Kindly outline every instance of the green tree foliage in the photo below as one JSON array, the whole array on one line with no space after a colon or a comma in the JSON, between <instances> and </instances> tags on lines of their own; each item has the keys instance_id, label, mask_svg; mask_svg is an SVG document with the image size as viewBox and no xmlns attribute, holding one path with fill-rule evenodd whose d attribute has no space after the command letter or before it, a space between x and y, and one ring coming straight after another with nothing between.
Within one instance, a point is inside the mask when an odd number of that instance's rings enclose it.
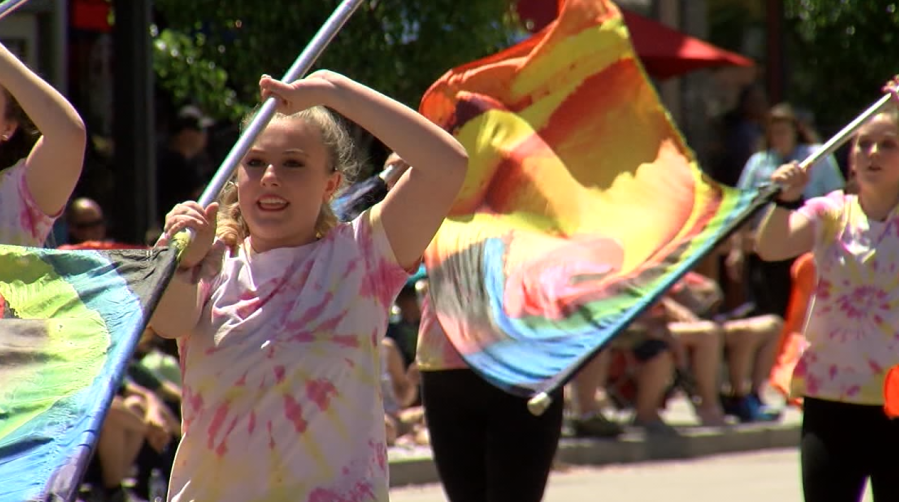
<instances>
[{"instance_id":1,"label":"green tree foliage","mask_svg":"<svg viewBox=\"0 0 899 502\"><path fill-rule=\"evenodd\" d=\"M882 85L893 75L899 73L899 60L894 52L899 36L899 1L887 0L786 0L786 13L793 29L792 51L789 56L791 79L788 89L790 100L812 109L823 132L829 134L838 129L879 98Z\"/></svg>"},{"instance_id":2,"label":"green tree foliage","mask_svg":"<svg viewBox=\"0 0 899 502\"><path fill-rule=\"evenodd\" d=\"M170 94L175 103L193 103L199 106L209 114L225 120L237 120L248 107L237 102L235 91L228 86L228 75L224 68L202 53L206 38L201 35L191 36L169 29L159 32L155 25L151 30L154 44L153 64L156 77L160 86Z\"/></svg>"},{"instance_id":3,"label":"green tree foliage","mask_svg":"<svg viewBox=\"0 0 899 502\"><path fill-rule=\"evenodd\" d=\"M161 85L179 99L191 97L219 117L229 119L257 101L259 76L264 73L280 78L338 5L336 0L189 0L156 0L161 32L157 32L155 67ZM482 0L467 2L455 0L366 0L327 48L316 66L340 72L415 107L429 85L451 67L482 57L510 44L516 29L508 0Z\"/></svg>"}]
</instances>

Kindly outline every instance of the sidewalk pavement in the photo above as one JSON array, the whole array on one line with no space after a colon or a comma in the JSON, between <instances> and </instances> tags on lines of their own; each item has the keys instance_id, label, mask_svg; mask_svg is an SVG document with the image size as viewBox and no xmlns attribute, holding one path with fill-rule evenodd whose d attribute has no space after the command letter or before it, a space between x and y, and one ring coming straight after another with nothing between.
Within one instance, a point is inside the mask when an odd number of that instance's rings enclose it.
<instances>
[{"instance_id":1,"label":"sidewalk pavement","mask_svg":"<svg viewBox=\"0 0 899 502\"><path fill-rule=\"evenodd\" d=\"M794 408L786 408L780 421L770 423L740 424L723 427L700 427L693 414L692 407L683 397L670 400L663 416L667 423L675 427L678 432L676 436L648 436L640 430L628 428L627 433L616 439L583 439L562 436L557 457L557 467L562 468L566 465L603 465L694 458L730 453L797 447L800 441L801 411ZM439 482L429 446L410 448L391 448L389 452L390 478L391 486L418 485ZM773 396L766 396L766 402L781 405L782 401ZM627 415L615 416L620 423L627 423Z\"/></svg>"}]
</instances>

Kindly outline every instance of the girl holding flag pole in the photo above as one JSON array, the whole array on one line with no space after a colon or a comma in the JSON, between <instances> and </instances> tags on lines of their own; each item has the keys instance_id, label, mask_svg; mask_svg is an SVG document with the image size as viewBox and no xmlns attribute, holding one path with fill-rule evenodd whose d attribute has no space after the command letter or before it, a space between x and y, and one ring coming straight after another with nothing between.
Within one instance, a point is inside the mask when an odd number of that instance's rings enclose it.
<instances>
[{"instance_id":1,"label":"girl holding flag pole","mask_svg":"<svg viewBox=\"0 0 899 502\"><path fill-rule=\"evenodd\" d=\"M869 478L875 502L899 500L899 422L889 419L884 410L884 381L888 369L899 362L899 201L899 108L886 96L832 139L833 144L853 134L850 161L857 183L857 195L838 191L800 203L800 198L810 178L806 168L812 161L782 165L770 178L781 187L773 208L764 218L757 233L757 252L765 260L781 260L813 252L817 273L813 298L804 329L807 344L793 373L791 392L793 398L803 398L804 410L800 451L805 502L858 502ZM899 80L892 80L884 90L895 96Z\"/></svg>"},{"instance_id":2,"label":"girl holding flag pole","mask_svg":"<svg viewBox=\"0 0 899 502\"><path fill-rule=\"evenodd\" d=\"M150 325L162 336L179 339L184 377L183 436L174 464L169 496L172 501L319 500L388 500L386 442L379 385L378 348L386 327L389 308L443 220L464 180L468 156L451 135L409 108L346 77L330 72L320 72L290 84L264 76L259 83L263 97L276 97L279 113L257 138L219 202L203 207L193 201L177 205L165 219L166 236L191 228L197 237L185 250L179 272L166 291ZM330 200L354 166L351 140L325 105L366 128L413 166L384 200L349 223L339 224L330 209Z\"/></svg>"}]
</instances>

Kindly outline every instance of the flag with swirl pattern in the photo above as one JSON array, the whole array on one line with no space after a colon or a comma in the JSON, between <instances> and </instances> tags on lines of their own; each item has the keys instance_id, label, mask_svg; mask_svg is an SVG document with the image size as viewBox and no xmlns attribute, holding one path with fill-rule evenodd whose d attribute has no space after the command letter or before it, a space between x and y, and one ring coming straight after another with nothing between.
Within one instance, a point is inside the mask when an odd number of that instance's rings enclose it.
<instances>
[{"instance_id":1,"label":"flag with swirl pattern","mask_svg":"<svg viewBox=\"0 0 899 502\"><path fill-rule=\"evenodd\" d=\"M177 265L176 248L139 249L55 250L0 245L0 501L73 500L95 444L105 415L151 313Z\"/></svg>"},{"instance_id":2,"label":"flag with swirl pattern","mask_svg":"<svg viewBox=\"0 0 899 502\"><path fill-rule=\"evenodd\" d=\"M466 362L488 381L511 393L528 396L560 387L634 319L770 198L755 191L739 191L716 183L704 174L652 87L634 51L619 9L608 0L567 0L557 20L535 36L494 55L448 71L425 93L419 112L449 131L467 148L470 160L468 176L450 214L424 256L431 283L431 298L440 323Z\"/></svg>"}]
</instances>

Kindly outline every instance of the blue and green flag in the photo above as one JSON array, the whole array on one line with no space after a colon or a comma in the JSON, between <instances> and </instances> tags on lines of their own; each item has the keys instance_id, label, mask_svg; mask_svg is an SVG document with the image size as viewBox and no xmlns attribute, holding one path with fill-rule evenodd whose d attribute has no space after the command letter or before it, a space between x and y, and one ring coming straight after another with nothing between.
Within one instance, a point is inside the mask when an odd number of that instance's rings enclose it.
<instances>
[{"instance_id":1,"label":"blue and green flag","mask_svg":"<svg viewBox=\"0 0 899 502\"><path fill-rule=\"evenodd\" d=\"M96 442L105 416L133 352L154 308L177 265L177 248L65 251L0 245L0 501L70 500L74 498Z\"/></svg>"}]
</instances>

